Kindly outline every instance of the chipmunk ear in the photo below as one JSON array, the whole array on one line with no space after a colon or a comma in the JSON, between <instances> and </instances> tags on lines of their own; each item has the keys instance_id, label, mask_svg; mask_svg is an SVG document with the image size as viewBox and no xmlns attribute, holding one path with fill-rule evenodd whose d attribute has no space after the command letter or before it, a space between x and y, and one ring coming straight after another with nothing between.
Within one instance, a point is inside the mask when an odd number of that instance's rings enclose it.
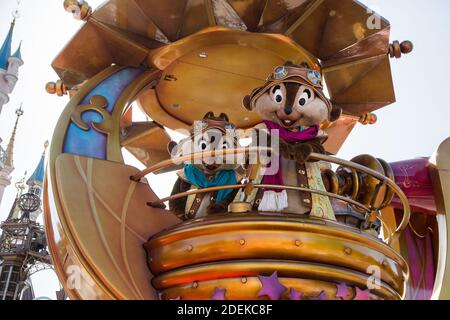
<instances>
[{"instance_id":1,"label":"chipmunk ear","mask_svg":"<svg viewBox=\"0 0 450 320\"><path fill-rule=\"evenodd\" d=\"M337 120L341 117L342 113L342 108L334 106L332 106L332 109L330 115L330 121L333 122Z\"/></svg>"},{"instance_id":2,"label":"chipmunk ear","mask_svg":"<svg viewBox=\"0 0 450 320\"><path fill-rule=\"evenodd\" d=\"M248 111L252 111L251 104L251 99L249 95L248 95L244 97L243 101L243 105Z\"/></svg>"},{"instance_id":3,"label":"chipmunk ear","mask_svg":"<svg viewBox=\"0 0 450 320\"><path fill-rule=\"evenodd\" d=\"M221 113L219 117L220 119L226 122L229 122L229 118L225 113Z\"/></svg>"},{"instance_id":4,"label":"chipmunk ear","mask_svg":"<svg viewBox=\"0 0 450 320\"><path fill-rule=\"evenodd\" d=\"M311 69L310 65L306 62L304 60L300 65L300 67L307 68L307 69Z\"/></svg>"},{"instance_id":5,"label":"chipmunk ear","mask_svg":"<svg viewBox=\"0 0 450 320\"><path fill-rule=\"evenodd\" d=\"M214 118L215 117L214 113L210 111L211 112L209 112L206 114L205 115L203 118L203 120L210 119Z\"/></svg>"},{"instance_id":6,"label":"chipmunk ear","mask_svg":"<svg viewBox=\"0 0 450 320\"><path fill-rule=\"evenodd\" d=\"M171 155L174 155L172 154L176 153L178 145L175 141L170 141L167 146L168 153Z\"/></svg>"},{"instance_id":7,"label":"chipmunk ear","mask_svg":"<svg viewBox=\"0 0 450 320\"><path fill-rule=\"evenodd\" d=\"M286 61L284 65L284 66L289 67L295 67L296 65L291 61Z\"/></svg>"}]
</instances>

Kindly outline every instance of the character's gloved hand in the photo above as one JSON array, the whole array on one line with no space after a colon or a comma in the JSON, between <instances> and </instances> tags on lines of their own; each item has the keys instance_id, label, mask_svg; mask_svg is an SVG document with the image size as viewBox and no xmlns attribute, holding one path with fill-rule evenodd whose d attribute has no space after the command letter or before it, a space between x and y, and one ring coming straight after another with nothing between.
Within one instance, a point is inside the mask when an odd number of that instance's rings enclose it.
<instances>
[{"instance_id":1,"label":"character's gloved hand","mask_svg":"<svg viewBox=\"0 0 450 320\"><path fill-rule=\"evenodd\" d=\"M323 145L323 141L320 139L317 139L310 141L309 144L312 148L313 149L313 153L321 154L326 155L327 153ZM311 162L315 162L318 160L314 160Z\"/></svg>"},{"instance_id":2,"label":"character's gloved hand","mask_svg":"<svg viewBox=\"0 0 450 320\"><path fill-rule=\"evenodd\" d=\"M325 148L323 146L320 140L316 139L308 142L303 143L299 143L295 145L295 159L299 164L303 164L306 162L314 162L317 160L310 160L311 153L326 154Z\"/></svg>"},{"instance_id":3,"label":"character's gloved hand","mask_svg":"<svg viewBox=\"0 0 450 320\"><path fill-rule=\"evenodd\" d=\"M208 206L207 210L207 214L217 214L224 213L228 212L228 205L223 202L218 202L220 203L213 203Z\"/></svg>"},{"instance_id":4,"label":"character's gloved hand","mask_svg":"<svg viewBox=\"0 0 450 320\"><path fill-rule=\"evenodd\" d=\"M284 158L289 160L293 160L295 155L293 145L290 144L280 139L279 142L279 154Z\"/></svg>"},{"instance_id":5,"label":"character's gloved hand","mask_svg":"<svg viewBox=\"0 0 450 320\"><path fill-rule=\"evenodd\" d=\"M296 145L295 146L295 161L300 164L305 164L309 159L312 152L313 154L313 147L308 143L300 143Z\"/></svg>"},{"instance_id":6,"label":"character's gloved hand","mask_svg":"<svg viewBox=\"0 0 450 320\"><path fill-rule=\"evenodd\" d=\"M326 154L325 148L324 148L320 139L317 139L306 142L300 142L293 144L288 143L282 140L280 140L279 144L280 154L283 158L296 161L300 164L304 164L304 163L308 162L311 154L312 153Z\"/></svg>"}]
</instances>

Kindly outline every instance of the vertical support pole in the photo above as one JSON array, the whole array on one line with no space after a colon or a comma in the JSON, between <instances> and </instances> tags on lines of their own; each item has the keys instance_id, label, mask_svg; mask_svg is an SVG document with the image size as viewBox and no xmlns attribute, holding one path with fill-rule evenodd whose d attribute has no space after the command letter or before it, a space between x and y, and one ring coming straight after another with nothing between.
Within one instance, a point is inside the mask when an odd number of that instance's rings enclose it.
<instances>
[{"instance_id":1,"label":"vertical support pole","mask_svg":"<svg viewBox=\"0 0 450 320\"><path fill-rule=\"evenodd\" d=\"M18 282L17 282L13 298L13 300L17 300L17 296L20 285L20 281Z\"/></svg>"},{"instance_id":2,"label":"vertical support pole","mask_svg":"<svg viewBox=\"0 0 450 320\"><path fill-rule=\"evenodd\" d=\"M6 283L5 282L5 287L3 295L2 300L6 300L6 295L8 291L9 287L9 285L13 269L13 267L11 264L9 271Z\"/></svg>"}]
</instances>

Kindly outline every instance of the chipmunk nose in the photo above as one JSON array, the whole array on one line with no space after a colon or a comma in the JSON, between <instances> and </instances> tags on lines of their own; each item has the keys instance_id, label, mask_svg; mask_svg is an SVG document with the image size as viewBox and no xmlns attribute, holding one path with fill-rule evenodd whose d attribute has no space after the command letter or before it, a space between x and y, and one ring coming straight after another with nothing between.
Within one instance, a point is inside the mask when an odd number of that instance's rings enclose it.
<instances>
[{"instance_id":1,"label":"chipmunk nose","mask_svg":"<svg viewBox=\"0 0 450 320\"><path fill-rule=\"evenodd\" d=\"M293 110L292 106L286 106L284 110L285 114L288 115L292 114Z\"/></svg>"}]
</instances>

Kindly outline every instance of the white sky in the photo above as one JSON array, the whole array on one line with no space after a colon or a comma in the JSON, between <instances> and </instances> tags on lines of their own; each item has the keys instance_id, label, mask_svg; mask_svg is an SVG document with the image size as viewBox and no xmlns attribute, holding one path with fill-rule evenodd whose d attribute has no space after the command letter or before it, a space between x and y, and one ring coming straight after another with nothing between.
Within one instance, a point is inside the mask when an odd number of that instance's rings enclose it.
<instances>
[{"instance_id":1,"label":"white sky","mask_svg":"<svg viewBox=\"0 0 450 320\"><path fill-rule=\"evenodd\" d=\"M372 154L391 162L423 156L430 156L444 139L450 136L450 104L447 99L448 94L447 77L450 72L450 0L372 0L363 2L375 9L392 23L391 40L412 40L416 47L413 53L400 59L392 61L392 69L398 102L376 113L379 119L375 126L358 126L347 141L340 153L340 157L348 159L360 154ZM49 95L45 91L45 83L56 80L57 76L50 66L51 62L82 24L63 10L63 0L22 0L21 17L16 23L13 51L23 39L22 53L26 64L21 68L19 81L9 104L4 107L0 119L0 136L7 144L15 119L14 111L23 101L25 113L21 121L15 147L15 171L13 175L13 183L20 180L26 170L31 173L39 161L44 142L51 139L54 126L68 99ZM54 292L60 288L52 272L43 272L33 277L36 296L56 297ZM0 42L5 38L11 20L11 13L16 7L16 0L0 0ZM8 212L15 196L15 189L11 187L6 191L0 210L0 220L4 219ZM172 186L173 178L168 180L164 177L158 179L158 188L169 192ZM104 1L98 0L87 0L94 9Z\"/></svg>"}]
</instances>

